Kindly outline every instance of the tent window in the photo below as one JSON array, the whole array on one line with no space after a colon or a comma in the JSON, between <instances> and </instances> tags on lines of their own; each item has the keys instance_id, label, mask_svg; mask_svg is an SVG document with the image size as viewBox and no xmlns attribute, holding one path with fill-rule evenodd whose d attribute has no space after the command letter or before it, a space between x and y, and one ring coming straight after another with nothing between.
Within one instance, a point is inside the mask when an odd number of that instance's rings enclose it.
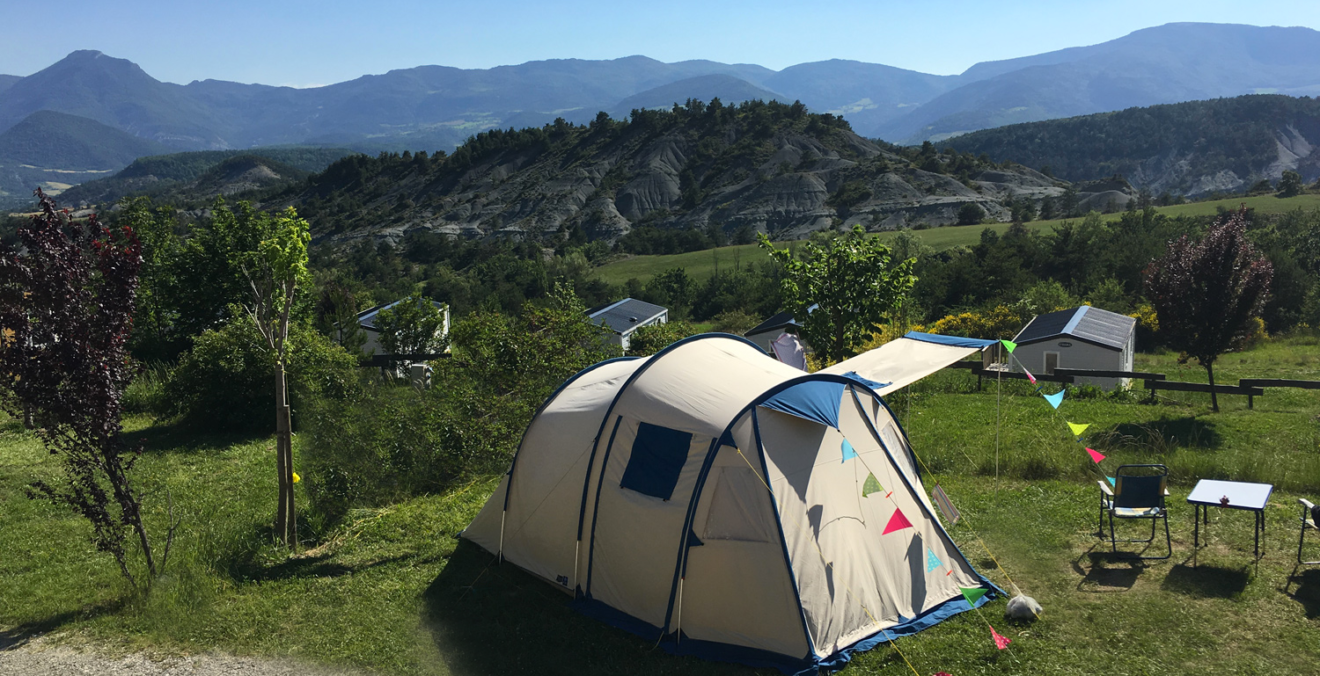
<instances>
[{"instance_id":1,"label":"tent window","mask_svg":"<svg viewBox=\"0 0 1320 676\"><path fill-rule=\"evenodd\" d=\"M887 448L893 453L900 453L908 451L905 446L901 441L893 425L894 424L886 424L881 433L882 440Z\"/></svg>"},{"instance_id":2,"label":"tent window","mask_svg":"<svg viewBox=\"0 0 1320 676\"><path fill-rule=\"evenodd\" d=\"M757 495L766 492L766 488L750 468L726 467L721 470L712 498L702 537L702 541L727 540L761 542L771 541L768 525L762 510L758 505L764 506L765 501Z\"/></svg>"},{"instance_id":3,"label":"tent window","mask_svg":"<svg viewBox=\"0 0 1320 676\"><path fill-rule=\"evenodd\" d=\"M628 463L619 486L647 495L667 500L671 497L685 463L693 434L646 423L640 423Z\"/></svg>"}]
</instances>

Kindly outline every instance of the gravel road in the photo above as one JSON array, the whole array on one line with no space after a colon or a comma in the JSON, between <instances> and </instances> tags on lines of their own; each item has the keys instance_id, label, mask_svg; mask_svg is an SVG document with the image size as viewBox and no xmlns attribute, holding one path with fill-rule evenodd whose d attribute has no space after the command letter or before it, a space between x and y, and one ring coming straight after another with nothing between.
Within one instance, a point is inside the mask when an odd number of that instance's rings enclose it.
<instances>
[{"instance_id":1,"label":"gravel road","mask_svg":"<svg viewBox=\"0 0 1320 676\"><path fill-rule=\"evenodd\" d=\"M55 643L43 636L0 644L0 675L45 676L324 676L357 676L356 672L333 670L285 660L234 656L221 653L209 653L184 657L155 657L142 654L114 655L104 654L89 648L76 648Z\"/></svg>"}]
</instances>

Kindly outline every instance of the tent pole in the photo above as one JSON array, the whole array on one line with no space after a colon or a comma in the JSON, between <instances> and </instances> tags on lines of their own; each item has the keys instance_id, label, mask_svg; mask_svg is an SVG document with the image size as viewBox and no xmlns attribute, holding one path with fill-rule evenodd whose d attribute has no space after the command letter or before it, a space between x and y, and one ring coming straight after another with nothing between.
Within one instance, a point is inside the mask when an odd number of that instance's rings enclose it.
<instances>
[{"instance_id":1,"label":"tent pole","mask_svg":"<svg viewBox=\"0 0 1320 676\"><path fill-rule=\"evenodd\" d=\"M1000 435L1000 408L1002 393L1002 370L997 370L997 387L996 410L995 460L995 477L996 501L998 497L999 483L998 479L999 475L999 457Z\"/></svg>"}]
</instances>

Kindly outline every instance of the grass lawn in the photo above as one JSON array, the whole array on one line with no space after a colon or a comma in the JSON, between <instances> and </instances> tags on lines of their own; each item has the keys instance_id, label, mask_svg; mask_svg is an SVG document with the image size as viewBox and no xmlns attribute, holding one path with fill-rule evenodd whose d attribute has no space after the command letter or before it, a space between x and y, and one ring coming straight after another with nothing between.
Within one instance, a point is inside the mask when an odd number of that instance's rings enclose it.
<instances>
[{"instance_id":1,"label":"grass lawn","mask_svg":"<svg viewBox=\"0 0 1320 676\"><path fill-rule=\"evenodd\" d=\"M695 281L705 281L720 265L726 268L768 260L757 244L732 246L672 255L637 256L613 262L596 269L596 277L611 284L622 284L632 277L644 282L667 269L682 267ZM1184 215L1197 216L1216 214L1218 208L1234 209L1243 203L1262 214L1273 214L1302 209L1320 208L1320 194L1305 194L1284 199L1271 195L1215 200L1157 208L1158 212L1173 216ZM945 226L916 232L925 244L938 250L961 246L971 246L979 243L982 230L989 228L1001 234L1011 226L1008 222L971 226ZM1038 232L1051 231L1065 219L1029 222L1026 228ZM1109 214L1102 217L1107 220L1117 220L1122 214ZM876 235L885 239L894 237L893 231ZM1082 219L1067 219L1078 222Z\"/></svg>"},{"instance_id":2,"label":"grass lawn","mask_svg":"<svg viewBox=\"0 0 1320 676\"><path fill-rule=\"evenodd\" d=\"M929 470L927 488L938 480L967 518L949 530L973 564L1000 586L1011 587L988 551L1020 588L1045 606L1038 623L1015 625L1004 620L1001 600L896 643L921 676L943 671L955 674L1313 674L1320 661L1320 569L1293 573L1300 497L1320 498L1320 391L1270 390L1248 411L1242 397L1225 397L1218 415L1189 393L1146 404L1143 391L1128 397L1070 395L1057 414L1022 382L1005 383L998 401L1000 423L998 477L995 460L996 386L961 371L945 371L890 399ZM265 438L196 438L144 419L131 419L128 427L149 445L140 466L158 533L167 486L185 523L167 574L147 596L130 592L109 557L92 551L79 518L23 496L22 486L58 469L30 436L10 421L0 434L0 647L48 630L115 649L187 654L212 650L279 656L388 674L736 674L753 670L666 655L649 643L574 613L561 592L455 538L495 487L494 478L382 508L355 510L343 523L322 527L314 546L291 558L267 544L275 494L272 441ZM1096 536L1097 470L1065 429L1064 420L1089 423L1088 444L1109 456L1102 466L1110 470L1123 462L1163 462L1171 466L1173 558L1143 565L1111 557ZM1192 512L1183 500L1198 477L1261 480L1277 484L1267 515L1266 557L1252 564L1252 516L1244 512L1213 510L1207 545L1192 557ZM1225 358L1216 377L1228 382L1244 376L1320 379L1320 345L1292 338ZM883 645L859 656L844 671L848 674L912 674L893 647ZM1138 367L1193 381L1199 368L1178 366L1170 356L1139 355ZM1006 652L995 650L985 621L1014 642Z\"/></svg>"}]
</instances>

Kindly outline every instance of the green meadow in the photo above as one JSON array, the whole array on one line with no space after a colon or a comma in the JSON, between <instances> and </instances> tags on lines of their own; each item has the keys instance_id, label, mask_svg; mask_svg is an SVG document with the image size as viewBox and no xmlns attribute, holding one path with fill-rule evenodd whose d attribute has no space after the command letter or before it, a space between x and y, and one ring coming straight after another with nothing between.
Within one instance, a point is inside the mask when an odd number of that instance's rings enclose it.
<instances>
[{"instance_id":1,"label":"green meadow","mask_svg":"<svg viewBox=\"0 0 1320 676\"><path fill-rule=\"evenodd\" d=\"M1320 569L1294 570L1300 512L1297 497L1320 498L1320 391L1270 389L1249 411L1242 396L1225 396L1216 415L1204 395L1172 393L1150 401L1142 390L1117 395L1072 389L1057 413L1022 381L978 383L967 371L947 370L889 398L924 464L926 487L939 483L966 517L949 530L973 565L998 585L1030 594L1045 606L1039 621L1019 624L1004 620L1002 600L856 657L844 674L877 674L933 674L1301 674L1320 664ZM270 544L269 523L274 501L272 439L191 436L145 417L128 420L132 436L147 444L140 466L154 528L163 528L166 485L184 522L165 576L146 594L127 588L109 557L92 551L84 522L65 511L24 497L25 484L57 473L55 461L13 420L0 433L0 580L0 640L10 647L38 634L105 650L183 656L215 650L393 674L738 674L752 669L666 655L649 643L576 614L556 589L456 538L498 483L493 477L382 508L354 510L338 524L304 524L312 538L293 557ZM1097 536L1097 479L1123 462L1160 462L1171 467L1173 558L1143 563L1113 556ZM1192 511L1183 500L1199 477L1273 482L1264 557L1253 563L1251 514L1227 510L1211 512L1206 547L1192 551ZM1295 336L1222 358L1217 380L1264 376L1320 380L1320 340ZM1172 380L1197 380L1204 372L1164 354L1139 356L1138 369L1167 372ZM1086 442L1109 457L1097 468L1070 435L1064 421L1090 424ZM987 624L1014 641L1006 651L995 650ZM1308 557L1320 558L1318 538Z\"/></svg>"}]
</instances>

